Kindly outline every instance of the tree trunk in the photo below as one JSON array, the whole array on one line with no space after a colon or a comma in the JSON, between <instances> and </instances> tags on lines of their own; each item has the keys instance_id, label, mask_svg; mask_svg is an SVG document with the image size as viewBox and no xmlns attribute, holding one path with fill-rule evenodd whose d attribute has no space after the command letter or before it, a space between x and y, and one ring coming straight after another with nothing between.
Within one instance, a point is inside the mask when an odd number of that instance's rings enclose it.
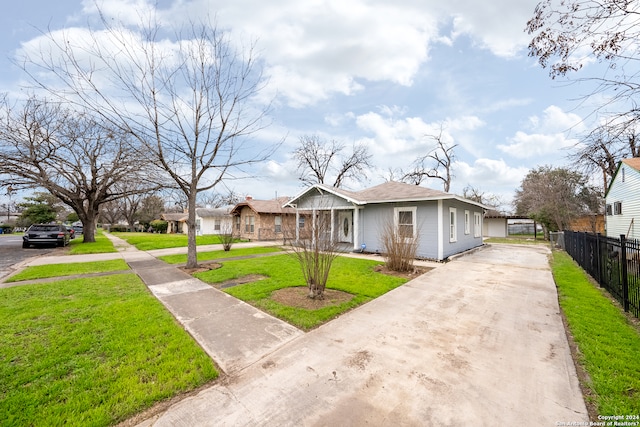
<instances>
[{"instance_id":1,"label":"tree trunk","mask_svg":"<svg viewBox=\"0 0 640 427\"><path fill-rule=\"evenodd\" d=\"M83 243L95 242L95 233L96 225L97 213L88 212L85 218L81 218L83 225Z\"/></svg>"},{"instance_id":2,"label":"tree trunk","mask_svg":"<svg viewBox=\"0 0 640 427\"><path fill-rule=\"evenodd\" d=\"M188 199L188 218L186 222L188 239L188 248L186 268L196 268L198 264L197 263L196 229L196 192L192 191Z\"/></svg>"}]
</instances>

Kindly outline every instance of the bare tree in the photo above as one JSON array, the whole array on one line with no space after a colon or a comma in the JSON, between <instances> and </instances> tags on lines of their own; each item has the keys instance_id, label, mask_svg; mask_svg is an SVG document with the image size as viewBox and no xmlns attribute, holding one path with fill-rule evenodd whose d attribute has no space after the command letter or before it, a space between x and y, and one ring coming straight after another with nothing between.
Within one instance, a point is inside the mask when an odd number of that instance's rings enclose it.
<instances>
[{"instance_id":1,"label":"bare tree","mask_svg":"<svg viewBox=\"0 0 640 427\"><path fill-rule=\"evenodd\" d=\"M232 190L230 190L225 194L211 191L200 194L198 198L198 203L201 207L205 207L209 206L213 208L219 208L225 206L234 205L238 203L243 199L239 194Z\"/></svg>"},{"instance_id":2,"label":"bare tree","mask_svg":"<svg viewBox=\"0 0 640 427\"><path fill-rule=\"evenodd\" d=\"M494 194L483 191L478 188L469 184L463 188L463 198L480 203L497 208L505 203L499 196Z\"/></svg>"},{"instance_id":3,"label":"bare tree","mask_svg":"<svg viewBox=\"0 0 640 427\"><path fill-rule=\"evenodd\" d=\"M84 227L83 242L94 242L97 219L101 205L131 193L116 186L124 180L133 180L141 183L146 182L148 170L140 160L139 152L133 148L128 135L86 112L71 111L56 104L32 97L21 106L12 108L6 103L1 106L2 121L0 125L0 172L8 175L13 188L43 188L76 212Z\"/></svg>"},{"instance_id":4,"label":"bare tree","mask_svg":"<svg viewBox=\"0 0 640 427\"><path fill-rule=\"evenodd\" d=\"M517 190L514 199L517 214L528 216L542 225L545 231L545 237L548 237L548 231L564 230L573 219L587 213L599 213L602 208L602 196L599 191L588 185L586 177L578 172L563 168L553 168L549 166L543 166L529 172L521 184L521 188Z\"/></svg>"},{"instance_id":5,"label":"bare tree","mask_svg":"<svg viewBox=\"0 0 640 427\"><path fill-rule=\"evenodd\" d=\"M619 122L613 120L604 123L587 134L577 146L577 150L569 156L578 169L588 174L592 174L598 172L602 174L603 189L607 190L619 163L622 159L632 157L640 157L640 144L635 127L619 126Z\"/></svg>"},{"instance_id":6,"label":"bare tree","mask_svg":"<svg viewBox=\"0 0 640 427\"><path fill-rule=\"evenodd\" d=\"M413 164L413 169L403 175L401 181L419 186L426 178L431 178L441 180L443 184L443 191L449 192L453 175L452 167L455 159L454 149L458 144L448 145L443 141L443 129L441 126L440 131L437 135L426 135L436 142L436 146L426 155L418 158Z\"/></svg>"},{"instance_id":7,"label":"bare tree","mask_svg":"<svg viewBox=\"0 0 640 427\"><path fill-rule=\"evenodd\" d=\"M315 211L310 219L312 223L309 233L303 235L299 233L297 238L290 247L290 253L300 264L305 281L309 290L308 297L312 299L324 299L324 293L333 261L343 252L337 236L332 235L331 216L329 211L326 210Z\"/></svg>"},{"instance_id":8,"label":"bare tree","mask_svg":"<svg viewBox=\"0 0 640 427\"><path fill-rule=\"evenodd\" d=\"M333 179L333 187L341 187L347 179L352 179L358 181L365 181L367 168L371 167L370 161L371 157L365 145L354 145L350 155L343 156L345 145L335 140L327 142L323 140L317 135L309 135L300 138L298 147L292 154L298 165L299 179L308 186L317 183L328 184L327 180Z\"/></svg>"},{"instance_id":9,"label":"bare tree","mask_svg":"<svg viewBox=\"0 0 640 427\"><path fill-rule=\"evenodd\" d=\"M551 78L568 77L578 70L582 70L585 64L596 61L607 66L604 71L599 67L592 67L599 74L595 75L585 75L586 70L581 71L579 82L593 84L592 90L585 97L596 97L598 104L593 112L617 119L616 130L608 133L629 133L621 129L635 126L640 111L637 104L638 95L640 90L640 75L637 71L640 59L638 48L640 41L640 11L637 0L567 0L559 2L552 0L543 0L537 6L533 16L527 23L526 30L532 37L529 46L529 56L537 58L540 65L544 68L548 68ZM596 129L597 135L602 133Z\"/></svg>"},{"instance_id":10,"label":"bare tree","mask_svg":"<svg viewBox=\"0 0 640 427\"><path fill-rule=\"evenodd\" d=\"M253 45L242 51L235 49L227 34L210 22L194 23L185 30L170 34L153 18L142 17L131 27L102 18L103 30L88 29L85 40L72 39L65 31L47 34L50 50L42 49L35 55L24 59L24 68L38 85L69 102L75 103L98 114L136 139L148 154L149 160L165 171L187 202L188 257L187 268L197 267L196 228L196 202L198 193L212 189L247 166L267 159L276 146L269 144L249 145L250 137L265 126L264 120L269 107L258 107L254 101L264 84L259 64L255 56ZM48 84L53 75L56 83Z\"/></svg>"}]
</instances>

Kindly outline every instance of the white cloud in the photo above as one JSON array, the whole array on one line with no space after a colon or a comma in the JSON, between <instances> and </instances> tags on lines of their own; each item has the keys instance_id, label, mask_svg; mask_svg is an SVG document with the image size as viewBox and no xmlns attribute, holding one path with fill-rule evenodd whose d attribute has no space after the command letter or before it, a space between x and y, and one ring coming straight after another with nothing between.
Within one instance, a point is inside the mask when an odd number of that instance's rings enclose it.
<instances>
[{"instance_id":1,"label":"white cloud","mask_svg":"<svg viewBox=\"0 0 640 427\"><path fill-rule=\"evenodd\" d=\"M155 16L168 32L178 31L198 19L215 19L220 29L230 29L234 42L240 43L248 38L256 38L270 84L260 95L265 99L280 98L289 105L300 108L326 100L336 94L354 95L371 82L388 82L402 86L411 86L420 68L428 61L430 47L436 43L451 45L462 34L470 37L476 45L487 49L497 56L510 57L525 46L528 39L522 27L533 11L538 0L519 1L503 0L479 3L474 0L461 0L454 2L399 0L395 2L366 0L309 2L290 0L271 2L252 0L168 0L157 2L150 0L99 0L96 7L94 0L82 0L84 18L74 15L73 22L79 23L98 18L98 7L105 19L130 25L140 22L141 17Z\"/></svg>"},{"instance_id":2,"label":"white cloud","mask_svg":"<svg viewBox=\"0 0 640 427\"><path fill-rule=\"evenodd\" d=\"M567 139L565 135L561 133L547 134L527 134L519 130L514 137L510 139L510 145L498 145L499 149L515 158L523 159L539 157L545 156L551 153L558 153L558 156L563 156L560 150L568 148L579 142L575 139Z\"/></svg>"},{"instance_id":3,"label":"white cloud","mask_svg":"<svg viewBox=\"0 0 640 427\"><path fill-rule=\"evenodd\" d=\"M532 115L528 120L528 127L531 132L517 131L513 137L509 138L509 144L500 144L497 148L515 158L524 159L540 157L555 153L559 157L566 156L561 151L577 145L579 140L571 137L571 132L578 132L584 130L585 126L580 116L573 113L567 113L555 105L551 105L544 110L542 117Z\"/></svg>"}]
</instances>

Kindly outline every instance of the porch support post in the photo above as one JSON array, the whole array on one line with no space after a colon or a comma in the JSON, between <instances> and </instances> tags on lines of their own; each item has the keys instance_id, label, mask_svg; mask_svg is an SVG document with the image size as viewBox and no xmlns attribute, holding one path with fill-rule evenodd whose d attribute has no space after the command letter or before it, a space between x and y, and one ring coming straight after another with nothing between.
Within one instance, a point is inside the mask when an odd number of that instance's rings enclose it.
<instances>
[{"instance_id":1,"label":"porch support post","mask_svg":"<svg viewBox=\"0 0 640 427\"><path fill-rule=\"evenodd\" d=\"M356 251L360 249L359 228L359 209L358 207L354 207L353 214L353 228L352 232L353 238L353 247L354 251Z\"/></svg>"},{"instance_id":2,"label":"porch support post","mask_svg":"<svg viewBox=\"0 0 640 427\"><path fill-rule=\"evenodd\" d=\"M312 211L312 245L314 246L316 245L317 225L317 221L316 216L317 212L314 208Z\"/></svg>"},{"instance_id":3,"label":"porch support post","mask_svg":"<svg viewBox=\"0 0 640 427\"><path fill-rule=\"evenodd\" d=\"M442 200L438 200L438 210L437 219L438 223L437 230L437 237L438 243L437 252L438 260L442 260L444 257L444 230L445 226L447 226L444 221L443 202Z\"/></svg>"},{"instance_id":4,"label":"porch support post","mask_svg":"<svg viewBox=\"0 0 640 427\"><path fill-rule=\"evenodd\" d=\"M330 222L331 220L330 229L330 242L333 243L334 241L334 233L335 213L335 209L333 208L331 208L330 213Z\"/></svg>"}]
</instances>

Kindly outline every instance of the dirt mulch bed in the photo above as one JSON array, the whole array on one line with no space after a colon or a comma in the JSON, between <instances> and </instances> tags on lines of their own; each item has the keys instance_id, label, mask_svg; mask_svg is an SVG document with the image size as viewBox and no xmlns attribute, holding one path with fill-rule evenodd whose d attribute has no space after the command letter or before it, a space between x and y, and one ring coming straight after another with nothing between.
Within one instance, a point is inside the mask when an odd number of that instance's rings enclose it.
<instances>
[{"instance_id":1,"label":"dirt mulch bed","mask_svg":"<svg viewBox=\"0 0 640 427\"><path fill-rule=\"evenodd\" d=\"M203 263L194 268L186 268L185 266L179 267L179 269L191 275L196 273L203 272L204 272L217 269L223 266L219 263L207 263L205 264Z\"/></svg>"},{"instance_id":2,"label":"dirt mulch bed","mask_svg":"<svg viewBox=\"0 0 640 427\"><path fill-rule=\"evenodd\" d=\"M307 287L299 286L301 287L290 287L277 290L271 294L271 299L282 304L293 307L311 310L319 309L329 306L334 306L351 300L355 296L349 293L337 290L329 289L325 289L324 294L324 299L319 300L308 298L309 291Z\"/></svg>"},{"instance_id":3,"label":"dirt mulch bed","mask_svg":"<svg viewBox=\"0 0 640 427\"><path fill-rule=\"evenodd\" d=\"M408 280L411 280L433 269L428 267L414 267L413 271L405 272L399 272L388 269L384 263L375 267L374 271L384 274L404 278Z\"/></svg>"}]
</instances>

